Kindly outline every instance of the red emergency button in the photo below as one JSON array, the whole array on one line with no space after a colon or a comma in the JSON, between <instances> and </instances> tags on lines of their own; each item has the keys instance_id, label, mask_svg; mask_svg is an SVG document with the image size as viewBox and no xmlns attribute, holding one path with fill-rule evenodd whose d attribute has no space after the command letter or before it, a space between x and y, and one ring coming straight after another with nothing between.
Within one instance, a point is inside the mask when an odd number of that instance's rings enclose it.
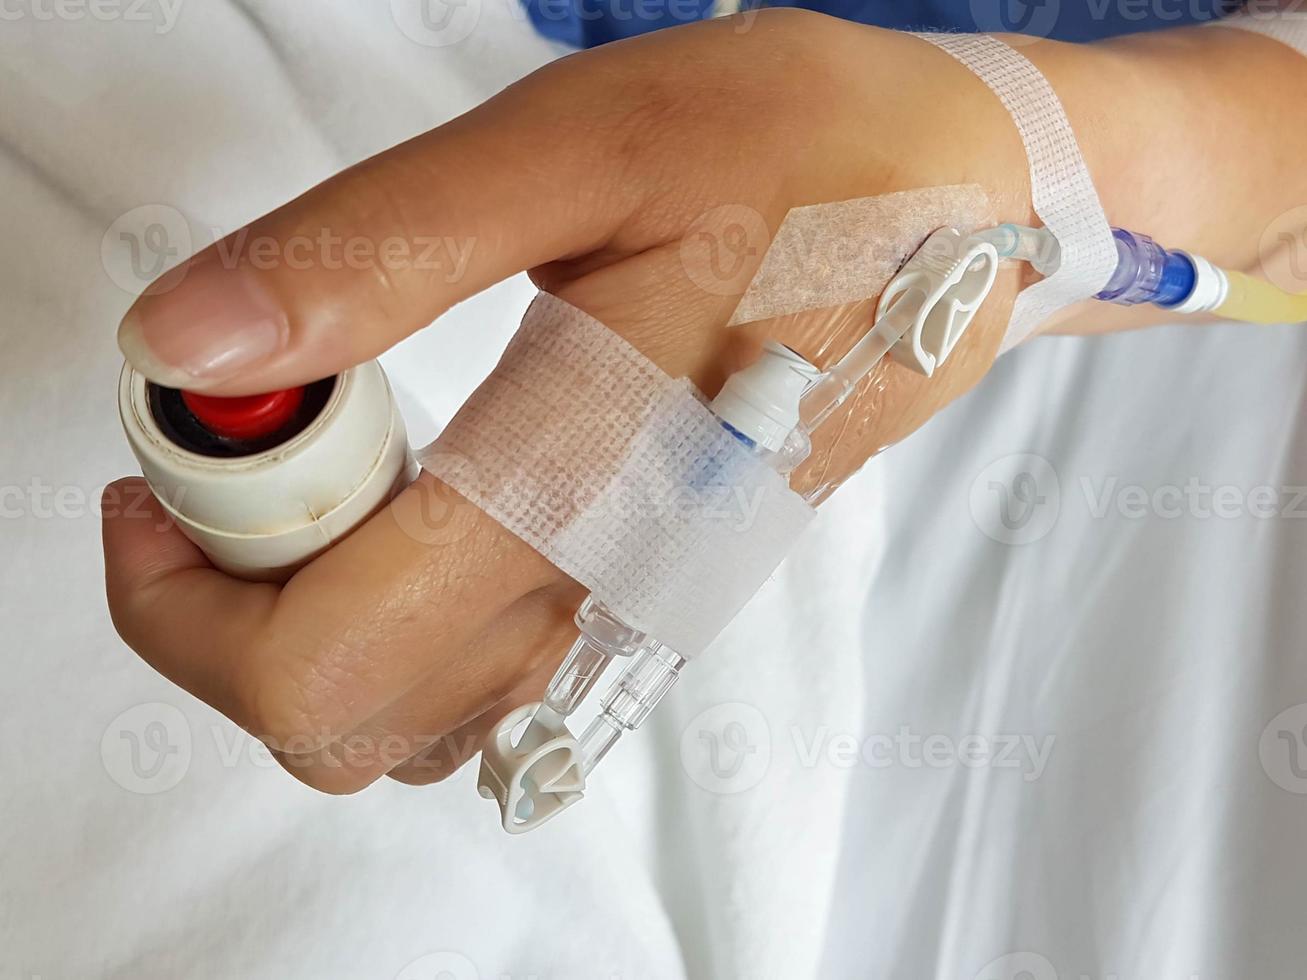
<instances>
[{"instance_id":1,"label":"red emergency button","mask_svg":"<svg viewBox=\"0 0 1307 980\"><path fill-rule=\"evenodd\" d=\"M289 389L258 395L231 397L210 396L183 391L182 399L186 407L204 428L217 435L236 440L254 440L273 434L290 422L303 402L305 391L303 387Z\"/></svg>"}]
</instances>

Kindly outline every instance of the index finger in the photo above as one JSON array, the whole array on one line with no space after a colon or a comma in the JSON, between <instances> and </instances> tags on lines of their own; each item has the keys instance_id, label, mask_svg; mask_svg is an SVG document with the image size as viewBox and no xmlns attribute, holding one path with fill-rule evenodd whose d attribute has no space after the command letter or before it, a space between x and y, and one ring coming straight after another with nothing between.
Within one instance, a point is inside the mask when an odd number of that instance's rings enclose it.
<instances>
[{"instance_id":1,"label":"index finger","mask_svg":"<svg viewBox=\"0 0 1307 980\"><path fill-rule=\"evenodd\" d=\"M456 120L354 166L208 248L152 285L128 312L119 329L119 344L128 360L148 378L165 386L230 395L269 391L314 381L376 356L459 301L519 271L597 247L620 222L636 186L608 179L621 169L604 158L620 140L593 138L593 130L576 126L578 96L567 68L548 68ZM607 111L621 113L619 99Z\"/></svg>"}]
</instances>

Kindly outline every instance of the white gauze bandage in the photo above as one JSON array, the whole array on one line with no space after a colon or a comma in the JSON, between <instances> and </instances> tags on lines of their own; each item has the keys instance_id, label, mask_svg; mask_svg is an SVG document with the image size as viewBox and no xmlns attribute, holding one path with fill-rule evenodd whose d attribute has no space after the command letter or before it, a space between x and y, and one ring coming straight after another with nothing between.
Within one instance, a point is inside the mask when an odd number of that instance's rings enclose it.
<instances>
[{"instance_id":1,"label":"white gauze bandage","mask_svg":"<svg viewBox=\"0 0 1307 980\"><path fill-rule=\"evenodd\" d=\"M1023 142L1028 161L1033 209L1060 244L1061 263L1055 272L1019 293L999 353L1016 346L1059 309L1093 296L1105 286L1117 263L1117 252L1107 220L1063 106L1045 77L1027 58L999 40L986 35L922 33L915 35L942 49L970 70L994 92L1011 116Z\"/></svg>"},{"instance_id":2,"label":"white gauze bandage","mask_svg":"<svg viewBox=\"0 0 1307 980\"><path fill-rule=\"evenodd\" d=\"M687 379L674 380L608 327L557 297L542 293L535 299L497 367L437 439L419 454L420 463L585 587L627 623L654 636L687 657L701 652L766 580L816 513L775 471L724 429Z\"/></svg>"}]
</instances>

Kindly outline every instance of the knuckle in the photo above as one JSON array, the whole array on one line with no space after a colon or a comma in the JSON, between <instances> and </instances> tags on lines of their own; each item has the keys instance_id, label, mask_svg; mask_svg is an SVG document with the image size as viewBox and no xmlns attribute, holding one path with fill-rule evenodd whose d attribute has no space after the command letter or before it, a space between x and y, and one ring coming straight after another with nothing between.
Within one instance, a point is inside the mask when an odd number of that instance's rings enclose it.
<instances>
[{"instance_id":1,"label":"knuckle","mask_svg":"<svg viewBox=\"0 0 1307 980\"><path fill-rule=\"evenodd\" d=\"M366 788L397 766L405 764L425 743L419 743L412 738L396 733L355 731L311 751L303 752L273 751L280 765L303 783L321 792L333 795L348 795Z\"/></svg>"},{"instance_id":2,"label":"knuckle","mask_svg":"<svg viewBox=\"0 0 1307 980\"><path fill-rule=\"evenodd\" d=\"M111 622L120 638L132 649L143 654L158 646L157 612L159 591L157 587L143 587L109 574L106 578L106 599Z\"/></svg>"},{"instance_id":3,"label":"knuckle","mask_svg":"<svg viewBox=\"0 0 1307 980\"><path fill-rule=\"evenodd\" d=\"M437 784L452 776L474 757L479 746L471 743L458 744L453 736L444 736L438 742L388 773L391 778L403 784L418 787Z\"/></svg>"},{"instance_id":4,"label":"knuckle","mask_svg":"<svg viewBox=\"0 0 1307 980\"><path fill-rule=\"evenodd\" d=\"M141 633L137 630L141 620L138 603L134 601L134 594L122 591L110 582L106 590L108 610L111 622L117 634L129 648L139 651L143 645Z\"/></svg>"},{"instance_id":5,"label":"knuckle","mask_svg":"<svg viewBox=\"0 0 1307 980\"><path fill-rule=\"evenodd\" d=\"M421 766L405 765L394 770L388 774L390 778L402 784L414 787L421 787L433 785L440 783L452 776L456 770L452 768L425 768Z\"/></svg>"},{"instance_id":6,"label":"knuckle","mask_svg":"<svg viewBox=\"0 0 1307 980\"><path fill-rule=\"evenodd\" d=\"M383 773L360 768L327 764L316 758L292 757L277 752L276 757L283 769L304 785L326 795L343 796L356 794L374 783Z\"/></svg>"},{"instance_id":7,"label":"knuckle","mask_svg":"<svg viewBox=\"0 0 1307 980\"><path fill-rule=\"evenodd\" d=\"M346 701L338 683L332 680L317 657L310 655L288 655L286 648L271 649L266 641L255 645L247 662L249 668L238 673L236 681L236 698L241 708L245 727L276 751L298 756L320 750L347 728Z\"/></svg>"},{"instance_id":8,"label":"knuckle","mask_svg":"<svg viewBox=\"0 0 1307 980\"><path fill-rule=\"evenodd\" d=\"M243 726L277 753L306 754L322 746L327 740L325 735L314 735L320 730L316 715L308 706L303 692L293 680L286 679L280 672L272 675L260 669L258 676L250 678L241 683L237 698L240 705Z\"/></svg>"}]
</instances>

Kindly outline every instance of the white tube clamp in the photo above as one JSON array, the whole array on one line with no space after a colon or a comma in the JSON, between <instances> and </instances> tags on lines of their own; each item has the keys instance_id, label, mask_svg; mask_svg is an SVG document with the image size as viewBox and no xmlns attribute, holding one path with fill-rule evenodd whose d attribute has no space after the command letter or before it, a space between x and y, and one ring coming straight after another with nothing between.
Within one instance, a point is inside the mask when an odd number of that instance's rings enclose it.
<instances>
[{"instance_id":1,"label":"white tube clamp","mask_svg":"<svg viewBox=\"0 0 1307 980\"><path fill-rule=\"evenodd\" d=\"M942 228L933 233L882 293L876 315L877 321L900 303L913 304L911 326L890 351L897 362L928 377L945 361L974 319L977 312L994 285L999 263L996 249L992 244L950 228Z\"/></svg>"},{"instance_id":2,"label":"white tube clamp","mask_svg":"<svg viewBox=\"0 0 1307 980\"><path fill-rule=\"evenodd\" d=\"M533 829L582 798L585 784L582 756L575 740L567 729L563 718L546 705L535 702L521 706L499 722L483 749L478 785L479 794L498 803L504 830L511 834L521 834ZM514 730L529 722L516 744L512 740Z\"/></svg>"}]
</instances>

